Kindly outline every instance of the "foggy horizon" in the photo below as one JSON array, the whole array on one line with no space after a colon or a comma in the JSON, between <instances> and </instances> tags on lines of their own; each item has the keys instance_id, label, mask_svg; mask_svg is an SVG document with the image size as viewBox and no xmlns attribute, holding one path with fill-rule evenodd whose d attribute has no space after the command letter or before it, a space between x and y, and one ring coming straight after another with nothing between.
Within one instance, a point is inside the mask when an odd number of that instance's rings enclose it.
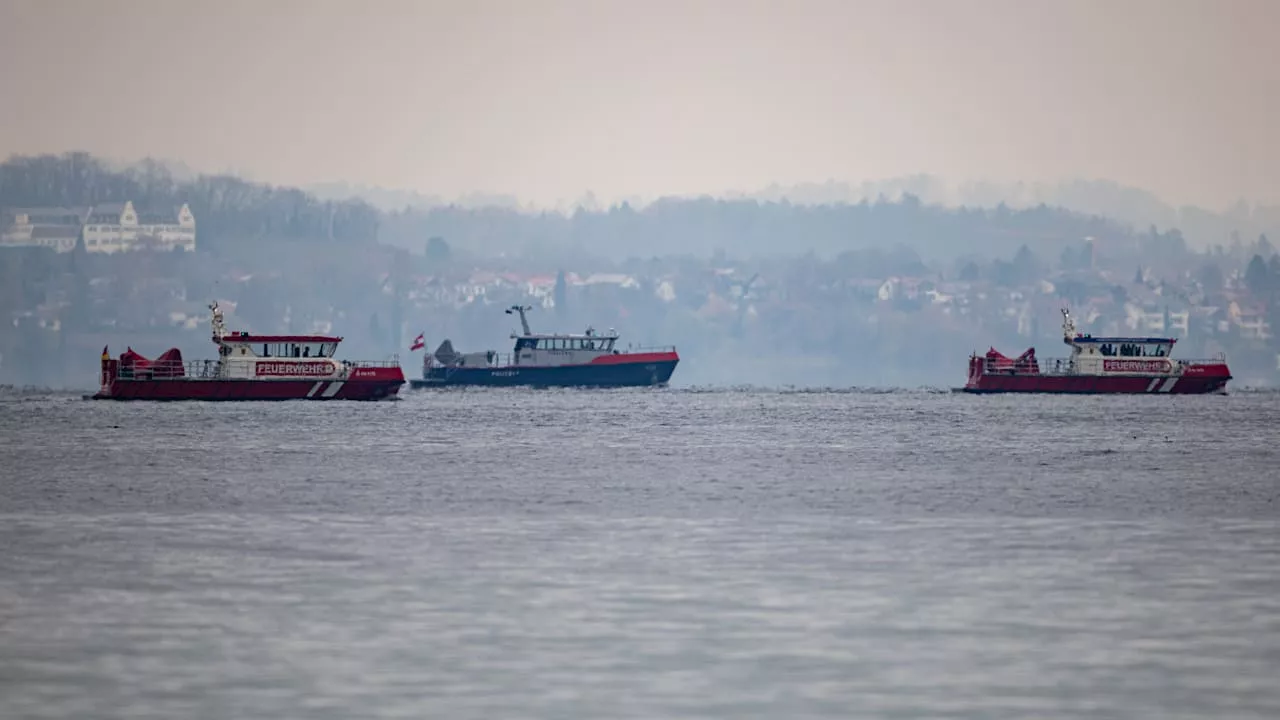
<instances>
[{"instance_id":1,"label":"foggy horizon","mask_svg":"<svg viewBox=\"0 0 1280 720\"><path fill-rule=\"evenodd\" d=\"M666 3L641 11L610 3L477 3L465 8L391 1L358 10L340 3L118 3L105 15L83 2L48 3L8 2L0 32L0 93L17 100L0 106L0 156L81 150L129 162L150 157L278 185L345 183L453 199L473 194L515 196L524 207L555 208L593 194L603 206L633 198L754 193L774 185L872 182L923 174L949 182L1038 183L1099 179L1147 191L1168 203L1221 210L1239 202L1280 204L1280 146L1271 141L1270 122L1280 107L1265 78L1280 56L1267 32L1280 22L1280 7L1262 2L1011 3L994 0L963 6L926 3Z\"/></svg>"}]
</instances>

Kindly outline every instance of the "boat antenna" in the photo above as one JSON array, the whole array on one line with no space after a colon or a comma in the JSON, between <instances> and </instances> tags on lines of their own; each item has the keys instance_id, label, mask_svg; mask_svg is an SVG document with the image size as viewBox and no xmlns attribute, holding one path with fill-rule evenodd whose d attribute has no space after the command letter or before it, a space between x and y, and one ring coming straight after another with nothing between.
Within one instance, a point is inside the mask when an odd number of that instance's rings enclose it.
<instances>
[{"instance_id":1,"label":"boat antenna","mask_svg":"<svg viewBox=\"0 0 1280 720\"><path fill-rule=\"evenodd\" d=\"M520 318L523 332L523 334L527 336L532 334L530 327L527 321L526 314L526 310L532 310L532 306L526 306L514 305L505 311L508 314L518 313Z\"/></svg>"},{"instance_id":2,"label":"boat antenna","mask_svg":"<svg viewBox=\"0 0 1280 720\"><path fill-rule=\"evenodd\" d=\"M1064 307L1060 309L1063 316L1063 326L1064 340L1069 341L1073 339L1076 335L1076 329L1067 307Z\"/></svg>"},{"instance_id":3,"label":"boat antenna","mask_svg":"<svg viewBox=\"0 0 1280 720\"><path fill-rule=\"evenodd\" d=\"M223 314L216 300L208 306L212 313L211 322L212 336L215 341L220 341L226 336L226 329L223 320Z\"/></svg>"}]
</instances>

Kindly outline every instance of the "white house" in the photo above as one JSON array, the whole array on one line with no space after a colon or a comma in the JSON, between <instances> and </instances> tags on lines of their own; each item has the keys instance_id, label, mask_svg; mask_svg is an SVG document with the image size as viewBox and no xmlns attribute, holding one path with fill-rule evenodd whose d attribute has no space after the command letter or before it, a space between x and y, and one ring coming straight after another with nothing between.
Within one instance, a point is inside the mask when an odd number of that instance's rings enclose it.
<instances>
[{"instance_id":1,"label":"white house","mask_svg":"<svg viewBox=\"0 0 1280 720\"><path fill-rule=\"evenodd\" d=\"M184 204L168 213L151 212L138 213L130 200L123 203L107 203L94 206L90 211L84 225L84 240L86 251L106 254L143 249L194 251L196 230L195 219L188 206Z\"/></svg>"},{"instance_id":2,"label":"white house","mask_svg":"<svg viewBox=\"0 0 1280 720\"><path fill-rule=\"evenodd\" d=\"M87 252L110 253L141 249L194 251L196 228L194 216L187 205L162 213L136 212L131 202L101 204L88 208L67 208L57 207L16 209L5 212L0 219L0 246L49 247L60 253L72 252L82 238Z\"/></svg>"}]
</instances>

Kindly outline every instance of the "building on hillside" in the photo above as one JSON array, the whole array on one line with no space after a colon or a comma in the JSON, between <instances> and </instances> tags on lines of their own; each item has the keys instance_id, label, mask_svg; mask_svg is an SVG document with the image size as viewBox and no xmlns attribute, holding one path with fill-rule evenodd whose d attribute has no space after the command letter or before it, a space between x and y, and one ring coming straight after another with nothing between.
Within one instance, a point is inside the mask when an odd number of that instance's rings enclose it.
<instances>
[{"instance_id":1,"label":"building on hillside","mask_svg":"<svg viewBox=\"0 0 1280 720\"><path fill-rule=\"evenodd\" d=\"M101 204L93 207L84 225L85 248L89 252L108 254L146 249L165 251L179 250L194 251L196 240L196 226L194 217L186 203L170 212L145 211L137 212L130 200L123 203Z\"/></svg>"},{"instance_id":2,"label":"building on hillside","mask_svg":"<svg viewBox=\"0 0 1280 720\"><path fill-rule=\"evenodd\" d=\"M1231 323L1235 326L1240 336L1248 339L1265 341L1271 339L1271 329L1266 317L1264 309L1253 304L1232 301L1226 311Z\"/></svg>"},{"instance_id":3,"label":"building on hillside","mask_svg":"<svg viewBox=\"0 0 1280 720\"><path fill-rule=\"evenodd\" d=\"M79 239L83 221L88 213L88 208L45 207L41 208L16 208L0 213L0 247L48 247L59 253L66 253L74 250Z\"/></svg>"},{"instance_id":4,"label":"building on hillside","mask_svg":"<svg viewBox=\"0 0 1280 720\"><path fill-rule=\"evenodd\" d=\"M1160 308L1153 303L1142 305L1127 302L1124 307L1125 315L1125 325L1129 331L1144 335L1170 335L1181 338L1187 337L1190 331L1191 317L1189 310L1182 308L1172 311L1168 305Z\"/></svg>"},{"instance_id":5,"label":"building on hillside","mask_svg":"<svg viewBox=\"0 0 1280 720\"><path fill-rule=\"evenodd\" d=\"M195 251L196 226L193 214L185 204L168 212L135 211L132 201L121 203L105 203L86 208L47 207L43 208L19 208L0 213L0 246L21 247L49 247L60 253L71 252L82 239L87 252L110 253L146 249L169 251L176 250Z\"/></svg>"}]
</instances>

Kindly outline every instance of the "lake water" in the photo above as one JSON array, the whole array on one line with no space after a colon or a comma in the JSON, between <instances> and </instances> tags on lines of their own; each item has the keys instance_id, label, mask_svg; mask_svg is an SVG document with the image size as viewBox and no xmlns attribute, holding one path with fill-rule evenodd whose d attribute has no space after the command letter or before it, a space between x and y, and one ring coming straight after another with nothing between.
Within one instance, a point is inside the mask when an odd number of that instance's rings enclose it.
<instances>
[{"instance_id":1,"label":"lake water","mask_svg":"<svg viewBox=\"0 0 1280 720\"><path fill-rule=\"evenodd\" d=\"M0 395L0 718L684 718L952 717L977 718L1275 718L1280 713L1280 396L1269 392L1206 397L976 397L928 392L798 392L669 389L631 391L417 391L391 403L115 404L39 392Z\"/></svg>"}]
</instances>

